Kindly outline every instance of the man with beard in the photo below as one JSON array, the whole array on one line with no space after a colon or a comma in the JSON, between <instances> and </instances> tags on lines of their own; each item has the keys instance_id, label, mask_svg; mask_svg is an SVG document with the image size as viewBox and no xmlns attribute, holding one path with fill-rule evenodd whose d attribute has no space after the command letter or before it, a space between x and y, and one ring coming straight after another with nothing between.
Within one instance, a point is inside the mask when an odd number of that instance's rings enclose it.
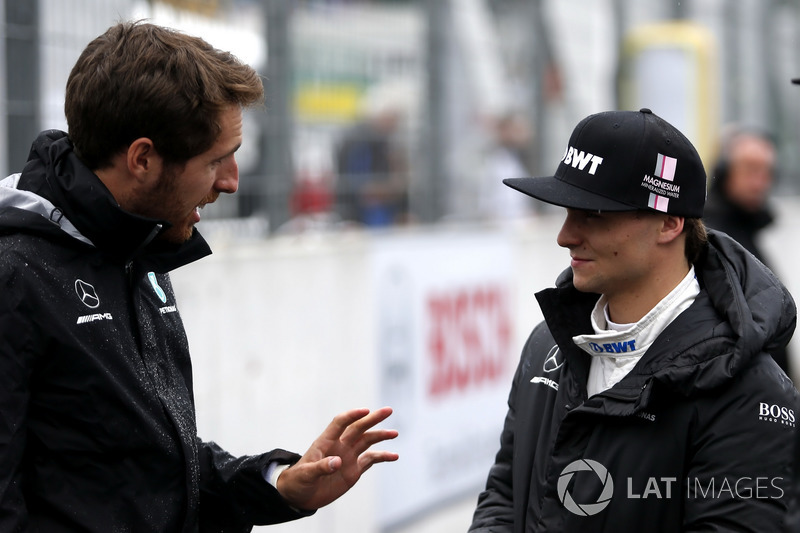
<instances>
[{"instance_id":1,"label":"man with beard","mask_svg":"<svg viewBox=\"0 0 800 533\"><path fill-rule=\"evenodd\" d=\"M391 414L391 409L357 409L338 414L303 456L281 450L238 458L197 436L188 345L167 272L211 253L195 227L202 207L238 189L238 172L235 155L242 142L242 108L262 102L264 89L257 73L228 53L213 48L203 40L150 24L121 22L87 45L68 78L65 107L69 132L45 131L35 140L23 171L0 182L0 437L0 531L182 531L249 531L254 524L277 523L305 516L343 495L372 464L398 459L395 453L371 450L372 445L396 437L396 431L374 428Z\"/></svg>"}]
</instances>

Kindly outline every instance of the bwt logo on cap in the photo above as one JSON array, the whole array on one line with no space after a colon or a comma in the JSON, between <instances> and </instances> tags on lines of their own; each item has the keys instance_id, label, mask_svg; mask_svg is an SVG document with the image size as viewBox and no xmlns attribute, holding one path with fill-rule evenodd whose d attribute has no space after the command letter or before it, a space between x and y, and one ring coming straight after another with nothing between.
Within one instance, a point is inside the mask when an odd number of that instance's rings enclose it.
<instances>
[{"instance_id":1,"label":"bwt logo on cap","mask_svg":"<svg viewBox=\"0 0 800 533\"><path fill-rule=\"evenodd\" d=\"M619 212L641 210L653 210L679 216L697 218L702 217L706 194L706 175L702 160L689 139L668 122L644 108L639 111L611 111L593 114L585 118L575 127L555 172L552 176L505 178L503 183L528 195L548 203L574 209L607 212Z\"/></svg>"},{"instance_id":2,"label":"bwt logo on cap","mask_svg":"<svg viewBox=\"0 0 800 533\"><path fill-rule=\"evenodd\" d=\"M591 162L591 167L590 165L587 172L591 175L595 175L598 167L603 162L603 158L593 154L579 150L572 146L568 146L561 160L564 164L569 165L582 171L586 169L587 165Z\"/></svg>"}]
</instances>

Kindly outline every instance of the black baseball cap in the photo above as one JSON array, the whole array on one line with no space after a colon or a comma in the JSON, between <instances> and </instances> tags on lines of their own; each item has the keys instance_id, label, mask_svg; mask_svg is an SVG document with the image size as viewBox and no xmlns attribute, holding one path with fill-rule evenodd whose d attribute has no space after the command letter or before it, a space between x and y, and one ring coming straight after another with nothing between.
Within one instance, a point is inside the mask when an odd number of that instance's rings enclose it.
<instances>
[{"instance_id":1,"label":"black baseball cap","mask_svg":"<svg viewBox=\"0 0 800 533\"><path fill-rule=\"evenodd\" d=\"M800 78L794 78L791 80L793 84L800 84Z\"/></svg>"},{"instance_id":2,"label":"black baseball cap","mask_svg":"<svg viewBox=\"0 0 800 533\"><path fill-rule=\"evenodd\" d=\"M696 150L689 140L673 126L647 109L637 111L609 111L588 116L577 124L554 176L504 179L503 183L523 193L548 203L564 207L584 210L617 212L622 211L651 210L692 218L702 217L706 194L706 176L703 164Z\"/></svg>"}]
</instances>

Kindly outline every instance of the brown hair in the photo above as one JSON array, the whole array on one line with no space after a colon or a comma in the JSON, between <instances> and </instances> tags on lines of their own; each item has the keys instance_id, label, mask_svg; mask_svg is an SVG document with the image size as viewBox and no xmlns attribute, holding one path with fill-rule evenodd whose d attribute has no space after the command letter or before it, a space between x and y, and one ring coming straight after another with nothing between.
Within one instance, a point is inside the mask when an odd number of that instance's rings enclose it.
<instances>
[{"instance_id":1,"label":"brown hair","mask_svg":"<svg viewBox=\"0 0 800 533\"><path fill-rule=\"evenodd\" d=\"M683 232L686 236L684 249L686 258L690 264L694 264L698 262L707 245L708 239L706 228L701 218L684 218L684 228Z\"/></svg>"},{"instance_id":2,"label":"brown hair","mask_svg":"<svg viewBox=\"0 0 800 533\"><path fill-rule=\"evenodd\" d=\"M79 157L92 170L110 166L113 157L137 138L145 137L152 140L156 150L166 163L179 165L211 148L219 133L218 117L221 111L230 105L249 106L263 101L263 84L257 72L231 54L214 48L201 38L186 35L175 30L140 22L127 22L114 25L87 46L72 69L66 87L65 110L71 140Z\"/></svg>"}]
</instances>

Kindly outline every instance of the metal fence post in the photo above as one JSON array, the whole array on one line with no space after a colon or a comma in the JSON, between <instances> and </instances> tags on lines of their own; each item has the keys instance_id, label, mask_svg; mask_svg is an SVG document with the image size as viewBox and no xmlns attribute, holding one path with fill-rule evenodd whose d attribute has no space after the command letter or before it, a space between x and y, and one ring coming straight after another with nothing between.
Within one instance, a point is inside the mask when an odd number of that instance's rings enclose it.
<instances>
[{"instance_id":1,"label":"metal fence post","mask_svg":"<svg viewBox=\"0 0 800 533\"><path fill-rule=\"evenodd\" d=\"M447 112L446 108L447 88L447 22L449 10L449 0L429 0L425 4L427 28L426 35L427 83L425 92L427 108L423 125L420 150L425 162L425 173L412 189L412 209L423 222L434 222L444 214L443 191L448 179L446 156L447 152Z\"/></svg>"},{"instance_id":2,"label":"metal fence post","mask_svg":"<svg viewBox=\"0 0 800 533\"><path fill-rule=\"evenodd\" d=\"M290 23L293 2L289 0L264 0L265 23L268 54L265 85L266 105L263 145L264 149L262 178L264 182L260 190L265 192L259 203L266 208L271 233L290 218L289 201L293 180L292 143L293 136L292 101L293 75L292 69Z\"/></svg>"},{"instance_id":3,"label":"metal fence post","mask_svg":"<svg viewBox=\"0 0 800 533\"><path fill-rule=\"evenodd\" d=\"M38 0L5 0L5 62L6 66L5 89L7 99L6 138L7 163L10 171L14 172L21 171L27 159L31 143L39 132L41 122L39 105L40 101L40 88L39 19Z\"/></svg>"}]
</instances>

